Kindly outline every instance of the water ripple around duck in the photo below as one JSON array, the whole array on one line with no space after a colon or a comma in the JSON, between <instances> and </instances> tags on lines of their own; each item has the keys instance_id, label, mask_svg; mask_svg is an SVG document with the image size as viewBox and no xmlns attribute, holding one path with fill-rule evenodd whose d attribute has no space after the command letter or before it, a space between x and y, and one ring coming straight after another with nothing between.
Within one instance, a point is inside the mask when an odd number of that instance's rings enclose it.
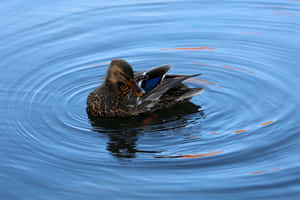
<instances>
[{"instance_id":1,"label":"water ripple around duck","mask_svg":"<svg viewBox=\"0 0 300 200\"><path fill-rule=\"evenodd\" d=\"M298 137L299 131L298 119L299 95L295 93L299 88L298 77L300 73L298 67L299 44L298 33L300 4L296 1L267 2L263 1L246 2L232 1L223 6L214 2L206 1L201 5L193 1L165 1L159 0L152 3L145 1L130 3L119 0L119 5L111 3L100 5L96 2L79 3L78 7L63 1L60 7L51 5L43 16L37 11L30 13L20 13L29 19L25 22L15 16L9 19L7 29L0 33L0 38L6 38L6 42L0 48L1 66L9 66L3 70L0 93L2 115L1 126L4 130L1 137L0 154L5 161L0 168L6 172L0 179L7 180L7 196L19 197L12 188L25 188L23 196L31 196L31 187L41 188L36 196L41 197L45 194L52 197L74 197L75 192L80 196L99 196L99 190L106 198L113 198L115 193L133 199L162 196L175 198L199 196L212 199L233 198L278 199L289 194L293 197L300 194L295 190L299 185ZM206 88L203 93L193 98L190 103L142 117L124 120L101 120L96 122L89 119L85 111L86 96L103 81L108 64L112 58L123 58L129 61L136 70L146 70L151 67L168 63L173 65L171 73L190 74L202 73L202 75L186 81L189 86Z\"/></svg>"}]
</instances>

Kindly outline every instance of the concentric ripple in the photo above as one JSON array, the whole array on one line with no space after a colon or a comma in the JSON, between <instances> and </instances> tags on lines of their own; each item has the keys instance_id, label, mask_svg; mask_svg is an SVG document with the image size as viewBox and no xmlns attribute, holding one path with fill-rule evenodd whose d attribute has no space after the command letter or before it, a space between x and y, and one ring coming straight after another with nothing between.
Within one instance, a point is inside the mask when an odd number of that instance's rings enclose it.
<instances>
[{"instance_id":1,"label":"concentric ripple","mask_svg":"<svg viewBox=\"0 0 300 200\"><path fill-rule=\"evenodd\" d=\"M299 114L299 52L300 2L287 0L273 1L229 1L225 3L210 1L146 1L88 2L79 0L76 4L65 1L55 4L11 3L7 2L0 6L0 11L7 20L2 19L2 26L0 52L2 68L0 98L2 114L0 155L3 161L0 167L0 196L4 199L52 199L116 199L153 199L262 199L296 199L299 195L299 133L300 127L298 122ZM85 111L87 95L103 81L109 62L115 58L127 59L135 70L142 71L151 67L168 63L172 65L171 73L186 74L203 74L185 82L188 86L205 88L204 92L185 104L137 118L110 120L90 120ZM18 14L11 16L12 11ZM23 10L30 9L30 13Z\"/></svg>"}]
</instances>

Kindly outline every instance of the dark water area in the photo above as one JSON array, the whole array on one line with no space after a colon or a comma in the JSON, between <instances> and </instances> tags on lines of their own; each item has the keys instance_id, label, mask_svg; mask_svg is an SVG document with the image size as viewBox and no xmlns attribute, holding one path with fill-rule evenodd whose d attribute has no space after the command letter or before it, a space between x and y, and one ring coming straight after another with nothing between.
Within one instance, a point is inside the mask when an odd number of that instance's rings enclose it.
<instances>
[{"instance_id":1,"label":"dark water area","mask_svg":"<svg viewBox=\"0 0 300 200\"><path fill-rule=\"evenodd\" d=\"M300 0L265 0L245 1L239 0L217 1L144 0L136 1L46 1L34 2L13 0L0 3L0 77L0 129L0 199L162 199L213 199L217 200L262 199L299 199L300 193L300 123L300 81ZM204 92L192 99L190 103L185 104L138 118L95 120L90 120L85 111L87 95L102 82L109 63L113 58L121 58L130 62L135 70L142 71L155 66L170 63L172 67L171 72L181 74L203 74L185 82L188 86L205 88Z\"/></svg>"}]
</instances>

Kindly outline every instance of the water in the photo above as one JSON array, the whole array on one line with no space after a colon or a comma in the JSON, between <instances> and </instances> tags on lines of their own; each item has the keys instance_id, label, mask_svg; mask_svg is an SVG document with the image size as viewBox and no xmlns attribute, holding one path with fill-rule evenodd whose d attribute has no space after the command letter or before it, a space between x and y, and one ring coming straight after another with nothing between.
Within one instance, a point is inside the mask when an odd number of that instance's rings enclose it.
<instances>
[{"instance_id":1,"label":"water","mask_svg":"<svg viewBox=\"0 0 300 200\"><path fill-rule=\"evenodd\" d=\"M300 5L298 0L267 0L243 1L239 0L217 1L179 1L165 0L115 1L53 1L33 2L16 0L2 2L0 6L1 17L0 22L0 64L1 68L0 89L1 117L0 154L0 199L219 199L225 200L240 199L298 199L300 194L299 101ZM189 74L200 73L204 74L187 82L189 86L204 86L205 92L192 99L191 103L141 119L114 121L90 121L85 112L86 96L102 82L109 62L114 58L122 58L128 60L136 70L145 70L154 66L169 63L173 66L171 72Z\"/></svg>"}]
</instances>

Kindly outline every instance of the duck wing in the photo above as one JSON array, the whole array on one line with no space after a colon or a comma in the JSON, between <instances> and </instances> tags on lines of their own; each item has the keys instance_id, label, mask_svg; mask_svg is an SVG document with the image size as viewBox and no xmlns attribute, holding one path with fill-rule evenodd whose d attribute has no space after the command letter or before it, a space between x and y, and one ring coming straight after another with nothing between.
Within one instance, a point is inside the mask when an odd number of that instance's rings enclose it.
<instances>
[{"instance_id":1,"label":"duck wing","mask_svg":"<svg viewBox=\"0 0 300 200\"><path fill-rule=\"evenodd\" d=\"M182 84L183 81L190 78L201 75L202 74L197 74L193 75L166 75L162 82L149 92L140 98L138 105L138 108L142 109L143 108L148 110L151 109L157 109L154 107L162 107L161 103L169 105L174 104L181 101L181 102L187 100L200 93L203 91L203 88L190 88Z\"/></svg>"},{"instance_id":2,"label":"duck wing","mask_svg":"<svg viewBox=\"0 0 300 200\"><path fill-rule=\"evenodd\" d=\"M142 81L141 82L141 86L144 90L146 93L146 94L153 90L155 87L159 85L164 78L165 74L169 71L170 67L170 65L161 65L163 66L155 67L146 72L146 76L144 80Z\"/></svg>"},{"instance_id":3,"label":"duck wing","mask_svg":"<svg viewBox=\"0 0 300 200\"><path fill-rule=\"evenodd\" d=\"M149 92L153 89L164 79L164 75L169 71L171 65L167 64L165 65L164 65L152 68L150 70L143 72L135 72L135 81L140 83L141 86L147 94Z\"/></svg>"},{"instance_id":4,"label":"duck wing","mask_svg":"<svg viewBox=\"0 0 300 200\"><path fill-rule=\"evenodd\" d=\"M166 79L160 84L151 91L142 97L143 101L147 101L152 100L150 101L157 100L170 89L173 88L184 81L185 80L189 78L190 78L201 75L202 74L196 74L194 75L186 75L183 77L179 76L179 75L174 78L170 78Z\"/></svg>"}]
</instances>

